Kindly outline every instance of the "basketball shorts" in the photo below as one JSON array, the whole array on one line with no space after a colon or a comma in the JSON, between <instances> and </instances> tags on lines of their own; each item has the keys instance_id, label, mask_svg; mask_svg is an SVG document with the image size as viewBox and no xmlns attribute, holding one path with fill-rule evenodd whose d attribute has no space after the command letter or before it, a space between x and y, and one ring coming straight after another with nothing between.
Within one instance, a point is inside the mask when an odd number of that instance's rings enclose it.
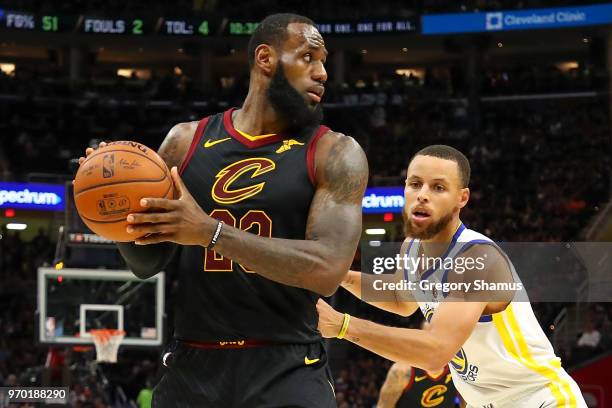
<instances>
[{"instance_id":1,"label":"basketball shorts","mask_svg":"<svg viewBox=\"0 0 612 408\"><path fill-rule=\"evenodd\" d=\"M332 376L327 363L327 356L323 343L272 345L244 348L221 349L217 348L198 348L174 341L162 355L164 366L164 375L153 391L152 408L178 407L263 408L281 407L286 408L327 408L336 407Z\"/></svg>"}]
</instances>

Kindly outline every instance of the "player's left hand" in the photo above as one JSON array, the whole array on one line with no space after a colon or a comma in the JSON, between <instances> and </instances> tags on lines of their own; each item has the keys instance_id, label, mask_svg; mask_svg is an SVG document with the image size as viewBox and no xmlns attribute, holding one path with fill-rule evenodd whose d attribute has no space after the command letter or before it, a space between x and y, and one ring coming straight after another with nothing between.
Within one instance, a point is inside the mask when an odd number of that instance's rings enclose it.
<instances>
[{"instance_id":1,"label":"player's left hand","mask_svg":"<svg viewBox=\"0 0 612 408\"><path fill-rule=\"evenodd\" d=\"M178 199L150 198L143 198L140 205L152 211L141 213L132 213L127 216L128 232L139 238L134 242L138 245L145 245L168 241L184 245L200 245L205 246L209 244L218 221L212 218L202 210L183 183L175 166L171 170L171 176L178 194Z\"/></svg>"},{"instance_id":2,"label":"player's left hand","mask_svg":"<svg viewBox=\"0 0 612 408\"><path fill-rule=\"evenodd\" d=\"M319 316L318 328L324 338L336 338L340 332L345 315L339 312L334 309L327 303L321 299L319 299L316 306Z\"/></svg>"}]
</instances>

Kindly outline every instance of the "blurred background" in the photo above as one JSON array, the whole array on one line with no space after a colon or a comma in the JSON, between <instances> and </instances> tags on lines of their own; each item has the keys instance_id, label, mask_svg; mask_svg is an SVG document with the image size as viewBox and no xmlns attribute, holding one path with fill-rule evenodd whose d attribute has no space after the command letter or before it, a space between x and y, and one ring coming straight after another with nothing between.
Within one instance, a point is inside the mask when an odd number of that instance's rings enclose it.
<instances>
[{"instance_id":1,"label":"blurred background","mask_svg":"<svg viewBox=\"0 0 612 408\"><path fill-rule=\"evenodd\" d=\"M334 130L353 136L365 149L370 165L369 188L363 201L364 225L361 248L401 239L402 184L409 158L428 144L446 143L466 153L472 164L471 200L462 217L467 226L503 242L609 241L612 236L612 207L610 203L612 144L611 123L612 3L592 1L514 0L380 0L296 1L136 0L89 1L5 0L0 1L0 376L0 386L53 384L71 386L71 405L87 407L138 406L138 395L158 381L159 347L121 348L118 364L84 370L94 351L40 343L37 325L37 269L42 266L61 267L122 268L122 263L110 244L91 235L75 216L66 182L73 178L76 157L101 140L136 140L156 149L172 126L240 105L249 87L246 43L257 22L272 12L297 12L313 19L324 36L330 53L327 65L329 79L324 100L325 123ZM605 407L612 399L612 303L581 303L580 282L576 284L578 303L537 303L533 308L557 352L583 389L590 407ZM390 362L344 342L330 342L337 397L339 407L374 407ZM420 319L394 317L357 301L340 289L333 300L342 310L386 324L416 328ZM166 274L166 314L172 317L173 273ZM172 331L170 317L164 330L166 336ZM353 268L361 267L359 250Z\"/></svg>"}]
</instances>

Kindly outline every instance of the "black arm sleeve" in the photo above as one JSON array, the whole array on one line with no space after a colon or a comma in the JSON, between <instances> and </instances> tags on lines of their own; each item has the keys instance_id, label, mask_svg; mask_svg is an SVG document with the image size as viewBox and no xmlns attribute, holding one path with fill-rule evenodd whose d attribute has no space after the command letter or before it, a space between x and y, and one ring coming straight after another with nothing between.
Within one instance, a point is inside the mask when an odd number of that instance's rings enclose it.
<instances>
[{"instance_id":1,"label":"black arm sleeve","mask_svg":"<svg viewBox=\"0 0 612 408\"><path fill-rule=\"evenodd\" d=\"M116 243L120 253L133 273L140 279L146 279L156 274L162 270L167 266L174 255L178 246L174 243L166 242L149 245L137 245L131 242Z\"/></svg>"}]
</instances>

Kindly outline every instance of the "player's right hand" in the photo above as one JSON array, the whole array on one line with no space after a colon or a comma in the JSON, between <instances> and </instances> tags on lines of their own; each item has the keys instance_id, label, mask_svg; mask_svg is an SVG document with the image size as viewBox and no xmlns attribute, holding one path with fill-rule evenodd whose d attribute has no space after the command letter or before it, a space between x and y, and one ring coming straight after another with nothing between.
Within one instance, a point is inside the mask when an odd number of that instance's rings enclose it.
<instances>
[{"instance_id":1,"label":"player's right hand","mask_svg":"<svg viewBox=\"0 0 612 408\"><path fill-rule=\"evenodd\" d=\"M85 151L85 157L80 157L79 160L79 165L80 165L86 160L86 156L87 157L95 151L95 149L90 147L88 147ZM106 142L100 142L100 145L99 143L98 148L100 148L106 146Z\"/></svg>"}]
</instances>

